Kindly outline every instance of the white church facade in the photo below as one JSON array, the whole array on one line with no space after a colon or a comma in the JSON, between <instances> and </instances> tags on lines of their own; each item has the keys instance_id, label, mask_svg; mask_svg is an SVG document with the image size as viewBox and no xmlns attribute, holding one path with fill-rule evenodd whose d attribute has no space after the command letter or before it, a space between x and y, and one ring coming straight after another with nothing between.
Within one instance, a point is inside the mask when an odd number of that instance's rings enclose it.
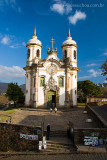
<instances>
[{"instance_id":1,"label":"white church facade","mask_svg":"<svg viewBox=\"0 0 107 160\"><path fill-rule=\"evenodd\" d=\"M70 35L70 28L68 35L67 40L64 41L61 47L62 49L62 60L60 60L57 56L58 52L56 47L54 51L53 44L53 37L52 40L52 49L48 48L47 54L48 54L47 58L42 60L41 57L41 52L42 46L41 41L38 40L36 34L36 29L34 29L34 34L32 38L28 42L26 46L27 48L27 60L26 67L23 68L26 72L26 85L25 104L26 106L30 106L38 108L49 108L53 106L53 105L57 107L58 108L66 108L77 105L77 72L79 69L77 66L77 45Z\"/></svg>"}]
</instances>

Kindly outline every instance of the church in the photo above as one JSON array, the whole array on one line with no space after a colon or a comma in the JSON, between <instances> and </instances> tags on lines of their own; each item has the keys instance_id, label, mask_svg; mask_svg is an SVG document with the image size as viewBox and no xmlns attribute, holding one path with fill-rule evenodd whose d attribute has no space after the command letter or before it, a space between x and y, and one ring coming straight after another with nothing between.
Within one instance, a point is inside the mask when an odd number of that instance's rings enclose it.
<instances>
[{"instance_id":1,"label":"church","mask_svg":"<svg viewBox=\"0 0 107 160\"><path fill-rule=\"evenodd\" d=\"M42 48L42 44L40 40L39 41L36 35L36 28L34 28L34 34L32 38L28 42L26 46L27 48L27 58L26 67L23 68L26 72L26 85L25 102L25 106L31 106L37 108L50 108L54 107L61 108L69 108L77 105L77 72L79 69L77 66L77 45L75 41L72 38L70 34L70 28L69 30L67 40L65 40L62 44L61 49L62 47L62 60L61 60L57 57L58 53L57 48L53 49L53 37L52 40L52 49L48 48L47 54L47 58L43 59L41 59L42 51L41 53Z\"/></svg>"}]
</instances>

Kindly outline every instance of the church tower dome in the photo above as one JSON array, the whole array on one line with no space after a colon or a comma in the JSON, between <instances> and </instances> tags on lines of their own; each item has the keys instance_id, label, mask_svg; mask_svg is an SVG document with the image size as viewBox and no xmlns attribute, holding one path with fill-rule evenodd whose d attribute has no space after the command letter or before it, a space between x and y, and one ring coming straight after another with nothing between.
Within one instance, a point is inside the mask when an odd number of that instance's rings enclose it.
<instances>
[{"instance_id":1,"label":"church tower dome","mask_svg":"<svg viewBox=\"0 0 107 160\"><path fill-rule=\"evenodd\" d=\"M32 39L29 40L27 44L28 45L32 45L36 44L37 45L42 46L41 41L37 39L36 32L36 28L34 28L34 36L33 34Z\"/></svg>"},{"instance_id":2,"label":"church tower dome","mask_svg":"<svg viewBox=\"0 0 107 160\"><path fill-rule=\"evenodd\" d=\"M70 32L70 27L69 30L67 40L64 41L61 47L62 49L62 53L64 63L66 60L70 63L68 64L72 65L73 67L77 67L77 47L78 49L77 43L73 40L72 39Z\"/></svg>"},{"instance_id":3,"label":"church tower dome","mask_svg":"<svg viewBox=\"0 0 107 160\"><path fill-rule=\"evenodd\" d=\"M41 60L41 53L42 45L41 41L37 39L36 32L36 28L34 28L34 36L33 34L32 39L29 40L26 46L27 48L27 65L32 65L32 63L37 63L40 58Z\"/></svg>"},{"instance_id":4,"label":"church tower dome","mask_svg":"<svg viewBox=\"0 0 107 160\"><path fill-rule=\"evenodd\" d=\"M62 45L63 46L72 45L76 45L76 43L73 39L72 41L72 38L70 34L70 27L69 30L67 40L64 41Z\"/></svg>"}]
</instances>

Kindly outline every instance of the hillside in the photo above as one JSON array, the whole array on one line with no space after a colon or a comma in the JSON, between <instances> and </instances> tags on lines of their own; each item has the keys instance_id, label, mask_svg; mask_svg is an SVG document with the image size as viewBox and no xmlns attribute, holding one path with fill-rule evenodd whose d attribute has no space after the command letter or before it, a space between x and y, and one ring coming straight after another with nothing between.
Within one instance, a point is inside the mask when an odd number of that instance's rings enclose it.
<instances>
[{"instance_id":1,"label":"hillside","mask_svg":"<svg viewBox=\"0 0 107 160\"><path fill-rule=\"evenodd\" d=\"M103 94L106 95L107 95L107 87L102 87Z\"/></svg>"},{"instance_id":2,"label":"hillside","mask_svg":"<svg viewBox=\"0 0 107 160\"><path fill-rule=\"evenodd\" d=\"M3 105L7 104L11 102L13 102L8 100L8 99L9 98L4 95L0 95L0 106Z\"/></svg>"},{"instance_id":3,"label":"hillside","mask_svg":"<svg viewBox=\"0 0 107 160\"><path fill-rule=\"evenodd\" d=\"M5 93L8 87L8 83L1 83L0 81L0 94L3 93Z\"/></svg>"},{"instance_id":4,"label":"hillside","mask_svg":"<svg viewBox=\"0 0 107 160\"><path fill-rule=\"evenodd\" d=\"M8 87L8 83L4 83L0 82L0 94L6 93L6 91ZM25 94L25 84L24 84L19 86Z\"/></svg>"}]
</instances>

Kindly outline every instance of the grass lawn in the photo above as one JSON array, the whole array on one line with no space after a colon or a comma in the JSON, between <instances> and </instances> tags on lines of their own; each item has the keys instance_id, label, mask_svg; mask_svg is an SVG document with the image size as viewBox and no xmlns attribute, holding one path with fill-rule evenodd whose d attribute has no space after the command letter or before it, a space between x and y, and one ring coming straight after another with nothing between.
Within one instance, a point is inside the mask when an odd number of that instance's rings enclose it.
<instances>
[{"instance_id":1,"label":"grass lawn","mask_svg":"<svg viewBox=\"0 0 107 160\"><path fill-rule=\"evenodd\" d=\"M19 110L17 109L11 109L13 108L9 109L5 111L3 111L4 115L6 113L12 114L17 112Z\"/></svg>"},{"instance_id":2,"label":"grass lawn","mask_svg":"<svg viewBox=\"0 0 107 160\"><path fill-rule=\"evenodd\" d=\"M87 104L85 103L77 103L78 106L85 106Z\"/></svg>"},{"instance_id":3,"label":"grass lawn","mask_svg":"<svg viewBox=\"0 0 107 160\"><path fill-rule=\"evenodd\" d=\"M9 120L10 122L11 117L9 116L4 115L0 115L0 122L6 122L6 120Z\"/></svg>"}]
</instances>

